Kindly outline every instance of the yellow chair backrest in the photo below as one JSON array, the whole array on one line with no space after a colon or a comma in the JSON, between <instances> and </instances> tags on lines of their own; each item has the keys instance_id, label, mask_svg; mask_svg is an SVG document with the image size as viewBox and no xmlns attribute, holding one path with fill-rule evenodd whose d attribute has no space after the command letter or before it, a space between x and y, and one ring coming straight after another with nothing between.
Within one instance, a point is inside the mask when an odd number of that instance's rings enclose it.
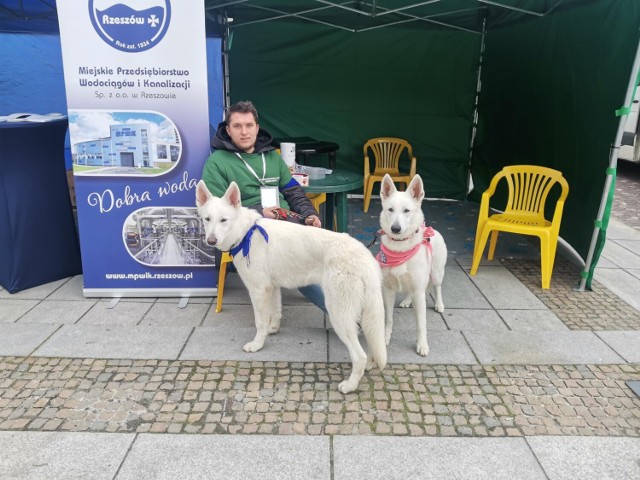
<instances>
[{"instance_id":1,"label":"yellow chair backrest","mask_svg":"<svg viewBox=\"0 0 640 480\"><path fill-rule=\"evenodd\" d=\"M364 156L368 158L368 148L372 151L375 162L374 173L377 175L383 175L388 172L391 176L399 174L399 164L403 150L407 150L409 159L413 158L412 146L406 140L392 137L380 137L368 140L363 147Z\"/></svg>"},{"instance_id":2,"label":"yellow chair backrest","mask_svg":"<svg viewBox=\"0 0 640 480\"><path fill-rule=\"evenodd\" d=\"M412 148L408 141L400 138L390 137L377 137L369 140L365 143L363 148L364 158L364 166L363 185L364 197L363 208L364 212L368 211L369 206L374 184L381 182L385 174L389 174L395 183L403 184L407 187L411 180L416 174L416 157L413 156ZM410 168L409 172L401 173L399 170L399 165L402 155L406 150L410 163ZM369 151L373 152L375 163L373 173L370 169L370 164Z\"/></svg>"},{"instance_id":3,"label":"yellow chair backrest","mask_svg":"<svg viewBox=\"0 0 640 480\"><path fill-rule=\"evenodd\" d=\"M486 193L489 197L494 193L499 181L504 178L507 183L509 193L506 207L503 216L526 214L533 215L532 222L536 216L539 222L545 223L544 214L547 197L555 184L559 183L562 189L558 202L562 207L568 194L569 188L568 184L561 172L550 168L532 165L516 165L505 167L494 177Z\"/></svg>"}]
</instances>

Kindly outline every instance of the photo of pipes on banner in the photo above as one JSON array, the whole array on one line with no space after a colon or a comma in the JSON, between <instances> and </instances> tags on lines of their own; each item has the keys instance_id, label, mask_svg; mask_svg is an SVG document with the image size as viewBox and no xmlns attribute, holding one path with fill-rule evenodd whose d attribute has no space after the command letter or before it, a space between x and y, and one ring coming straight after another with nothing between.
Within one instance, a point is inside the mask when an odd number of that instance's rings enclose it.
<instances>
[{"instance_id":1,"label":"photo of pipes on banner","mask_svg":"<svg viewBox=\"0 0 640 480\"><path fill-rule=\"evenodd\" d=\"M204 0L90 0L81 8L74 0L58 0L57 4L67 100L70 138L83 269L85 296L212 296L215 292L214 250L205 243L202 225L195 208L195 189L209 151L209 129Z\"/></svg>"}]
</instances>

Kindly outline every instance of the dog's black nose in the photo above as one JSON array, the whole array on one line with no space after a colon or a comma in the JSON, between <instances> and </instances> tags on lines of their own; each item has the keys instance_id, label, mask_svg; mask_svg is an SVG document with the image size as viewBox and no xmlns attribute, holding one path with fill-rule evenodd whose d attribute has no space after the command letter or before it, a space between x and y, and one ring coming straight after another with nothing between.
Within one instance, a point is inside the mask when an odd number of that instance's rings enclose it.
<instances>
[{"instance_id":1,"label":"dog's black nose","mask_svg":"<svg viewBox=\"0 0 640 480\"><path fill-rule=\"evenodd\" d=\"M396 225L392 225L391 230L394 234L400 233L401 229L400 227Z\"/></svg>"}]
</instances>

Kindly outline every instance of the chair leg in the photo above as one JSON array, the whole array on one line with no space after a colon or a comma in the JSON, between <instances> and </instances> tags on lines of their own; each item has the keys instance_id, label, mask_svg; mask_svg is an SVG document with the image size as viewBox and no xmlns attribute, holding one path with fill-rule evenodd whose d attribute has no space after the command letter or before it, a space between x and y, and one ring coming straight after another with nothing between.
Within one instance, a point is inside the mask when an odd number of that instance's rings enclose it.
<instances>
[{"instance_id":1,"label":"chair leg","mask_svg":"<svg viewBox=\"0 0 640 480\"><path fill-rule=\"evenodd\" d=\"M494 258L495 250L498 238L499 232L498 230L493 230L492 232L488 254L488 260L493 260Z\"/></svg>"},{"instance_id":2,"label":"chair leg","mask_svg":"<svg viewBox=\"0 0 640 480\"><path fill-rule=\"evenodd\" d=\"M218 281L217 289L218 291L217 298L216 313L220 313L222 306L225 282L226 278L227 264L232 260L232 256L227 252L223 252L220 265Z\"/></svg>"},{"instance_id":3,"label":"chair leg","mask_svg":"<svg viewBox=\"0 0 640 480\"><path fill-rule=\"evenodd\" d=\"M552 275L555 258L556 254L557 242L553 242L548 236L540 236L541 252L541 281L542 289L549 289Z\"/></svg>"},{"instance_id":4,"label":"chair leg","mask_svg":"<svg viewBox=\"0 0 640 480\"><path fill-rule=\"evenodd\" d=\"M470 275L474 276L477 272L488 237L491 231L484 228L482 228L480 236L476 236L473 259L471 268Z\"/></svg>"},{"instance_id":5,"label":"chair leg","mask_svg":"<svg viewBox=\"0 0 640 480\"><path fill-rule=\"evenodd\" d=\"M363 210L365 214L366 212L367 214L369 206L371 198L373 187L376 182L371 178L369 178L366 188L364 202L364 206Z\"/></svg>"}]
</instances>

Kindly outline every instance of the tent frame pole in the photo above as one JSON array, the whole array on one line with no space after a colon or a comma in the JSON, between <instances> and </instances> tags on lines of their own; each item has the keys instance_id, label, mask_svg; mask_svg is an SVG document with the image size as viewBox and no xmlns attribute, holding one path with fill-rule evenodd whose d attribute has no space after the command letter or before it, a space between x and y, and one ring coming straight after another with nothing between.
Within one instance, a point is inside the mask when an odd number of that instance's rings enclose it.
<instances>
[{"instance_id":1,"label":"tent frame pole","mask_svg":"<svg viewBox=\"0 0 640 480\"><path fill-rule=\"evenodd\" d=\"M473 189L473 180L472 176L473 160L473 156L478 127L479 115L479 101L482 89L482 69L485 50L486 28L487 15L485 9L482 26L481 42L478 63L478 69L476 85L476 90L474 100L472 123L472 128L469 149L467 180L465 195L466 197Z\"/></svg>"},{"instance_id":2,"label":"tent frame pole","mask_svg":"<svg viewBox=\"0 0 640 480\"><path fill-rule=\"evenodd\" d=\"M222 42L223 74L224 106L225 112L230 105L230 81L229 64L230 42L230 32L228 15L226 11L221 14L224 28Z\"/></svg>"},{"instance_id":3,"label":"tent frame pole","mask_svg":"<svg viewBox=\"0 0 640 480\"><path fill-rule=\"evenodd\" d=\"M585 265L584 272L590 272L600 230L606 207L608 194L613 182L613 173L617 167L617 161L621 142L628 113L625 113L620 116L618 128L614 143L610 150L610 155L609 166L599 208ZM640 68L640 41L639 41L624 102L625 107L632 104L637 79ZM587 276L583 274L581 278L579 286L574 290L578 291L585 291L587 280Z\"/></svg>"}]
</instances>

